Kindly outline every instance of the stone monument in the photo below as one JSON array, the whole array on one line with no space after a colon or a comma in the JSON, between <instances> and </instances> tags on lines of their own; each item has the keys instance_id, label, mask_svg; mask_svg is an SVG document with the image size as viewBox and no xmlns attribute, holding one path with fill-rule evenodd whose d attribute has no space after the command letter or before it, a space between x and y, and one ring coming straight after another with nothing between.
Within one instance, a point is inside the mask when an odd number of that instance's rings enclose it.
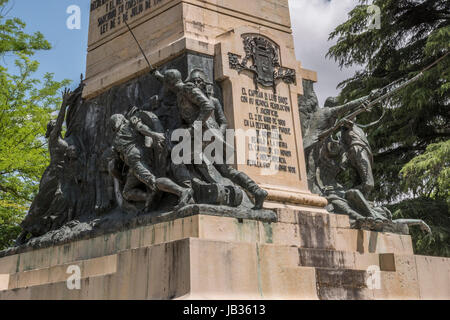
<instances>
[{"instance_id":1,"label":"stone monument","mask_svg":"<svg viewBox=\"0 0 450 320\"><path fill-rule=\"evenodd\" d=\"M108 1L92 0L86 76L75 93L66 92L57 123L49 123L50 152L53 160L42 179L40 191L23 225L24 231L14 247L0 253L0 299L421 299L450 297L450 259L414 256L410 235L354 228L348 212L337 214L327 212L329 196L309 185L304 145L308 143L309 112L297 106L312 92L307 90L317 79L316 73L306 69L295 59L288 0L170 0ZM60 127L65 117L67 131L63 138ZM184 142L193 142L194 149L183 149ZM217 147L208 158L209 142ZM204 131L212 132L210 139L201 139ZM219 154L220 146L232 153ZM187 161L175 161L176 154Z\"/></svg>"}]
</instances>

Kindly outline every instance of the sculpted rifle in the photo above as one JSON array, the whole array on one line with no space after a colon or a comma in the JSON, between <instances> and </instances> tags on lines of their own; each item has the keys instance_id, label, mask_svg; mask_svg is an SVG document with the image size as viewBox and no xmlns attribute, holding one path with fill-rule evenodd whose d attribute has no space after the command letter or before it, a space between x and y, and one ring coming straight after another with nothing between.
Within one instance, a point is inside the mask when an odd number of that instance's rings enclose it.
<instances>
[{"instance_id":1,"label":"sculpted rifle","mask_svg":"<svg viewBox=\"0 0 450 320\"><path fill-rule=\"evenodd\" d=\"M417 75L411 79L403 83L399 86L392 90L391 90L372 101L367 104L365 103L358 109L337 122L335 126L326 131L319 136L319 141L323 140L331 135L341 128L343 124L349 121L353 121L359 115L365 112L370 112L372 108L380 102L392 96L396 93L410 84L417 81L423 76L425 72L433 67L443 59L448 56L449 52L446 53L446 54L424 69ZM380 90L382 91L386 88L391 87L402 80L400 79Z\"/></svg>"}]
</instances>

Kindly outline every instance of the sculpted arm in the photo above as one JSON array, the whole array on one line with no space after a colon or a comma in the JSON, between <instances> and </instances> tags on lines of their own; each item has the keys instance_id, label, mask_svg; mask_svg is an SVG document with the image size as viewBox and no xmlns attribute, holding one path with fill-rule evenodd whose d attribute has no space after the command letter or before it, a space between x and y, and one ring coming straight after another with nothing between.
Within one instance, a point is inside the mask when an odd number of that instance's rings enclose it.
<instances>
[{"instance_id":1,"label":"sculpted arm","mask_svg":"<svg viewBox=\"0 0 450 320\"><path fill-rule=\"evenodd\" d=\"M158 133L162 133L165 131L163 126L161 122L157 116L155 114L151 113L145 113L146 116L150 118L149 119L151 122L153 131ZM141 116L142 118L142 115Z\"/></svg>"},{"instance_id":2,"label":"sculpted arm","mask_svg":"<svg viewBox=\"0 0 450 320\"><path fill-rule=\"evenodd\" d=\"M199 122L205 123L207 119L211 116L214 111L215 108L213 104L200 89L196 88L193 88L191 93L189 96L191 102L198 106L200 109L200 111L196 121L201 121Z\"/></svg>"},{"instance_id":3,"label":"sculpted arm","mask_svg":"<svg viewBox=\"0 0 450 320\"><path fill-rule=\"evenodd\" d=\"M111 148L113 156L112 157L108 163L108 170L111 176L112 176L120 181L122 181L122 175L119 169L120 159L119 155L115 149L114 147Z\"/></svg>"},{"instance_id":4,"label":"sculpted arm","mask_svg":"<svg viewBox=\"0 0 450 320\"><path fill-rule=\"evenodd\" d=\"M155 78L162 83L164 82L164 75L159 72L159 71L155 69L152 73Z\"/></svg>"},{"instance_id":5,"label":"sculpted arm","mask_svg":"<svg viewBox=\"0 0 450 320\"><path fill-rule=\"evenodd\" d=\"M53 142L57 140L61 135L62 130L62 126L64 122L66 113L67 102L70 97L70 90L66 89L65 88L63 95L63 101L61 105L60 111L57 118L55 126L51 132L50 134L49 141Z\"/></svg>"},{"instance_id":6,"label":"sculpted arm","mask_svg":"<svg viewBox=\"0 0 450 320\"><path fill-rule=\"evenodd\" d=\"M132 120L132 122L137 130L143 135L147 137L149 137L157 141L162 142L165 140L165 136L163 134L152 131L148 126L142 123L142 121L136 118Z\"/></svg>"},{"instance_id":7,"label":"sculpted arm","mask_svg":"<svg viewBox=\"0 0 450 320\"><path fill-rule=\"evenodd\" d=\"M366 96L359 99L349 102L348 103L341 106L336 107L332 109L335 116L339 118L350 112L352 112L358 109L369 97L370 96Z\"/></svg>"}]
</instances>

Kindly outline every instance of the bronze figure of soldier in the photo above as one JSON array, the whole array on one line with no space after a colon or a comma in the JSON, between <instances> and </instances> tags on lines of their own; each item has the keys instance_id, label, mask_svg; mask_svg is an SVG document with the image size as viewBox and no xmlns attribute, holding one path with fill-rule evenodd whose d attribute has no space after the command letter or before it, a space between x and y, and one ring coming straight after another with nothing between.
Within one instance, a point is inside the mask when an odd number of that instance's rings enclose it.
<instances>
[{"instance_id":1,"label":"bronze figure of soldier","mask_svg":"<svg viewBox=\"0 0 450 320\"><path fill-rule=\"evenodd\" d=\"M324 108L317 108L311 116L309 128L305 131L304 145L305 151L309 152L311 148L321 140L328 136L328 131L336 125L338 120L348 113L352 112L361 107L366 100L371 98L371 96L368 96L352 101L340 106L338 104L337 98L331 97L328 98L325 103Z\"/></svg>"},{"instance_id":2,"label":"bronze figure of soldier","mask_svg":"<svg viewBox=\"0 0 450 320\"><path fill-rule=\"evenodd\" d=\"M178 196L180 200L177 208L188 204L192 197L192 190L188 188L182 188L169 179L162 176L165 172L161 173L158 177L155 176L148 162L144 148L153 148L153 155L162 155L166 154L165 136L152 130L136 115L132 115L129 121L124 115L116 114L111 117L111 128L115 134L113 142L113 150L119 155L121 160L129 167L129 173L126 180L123 192L123 196L127 201L146 202L147 207L151 205L157 191L167 192ZM158 171L165 170L165 165L163 165L153 157L153 171ZM141 182L148 188L148 193L142 191L137 188ZM121 174L112 169L111 173L121 181ZM114 168L118 166L113 163L109 167ZM115 158L113 162L118 161Z\"/></svg>"},{"instance_id":3,"label":"bronze figure of soldier","mask_svg":"<svg viewBox=\"0 0 450 320\"><path fill-rule=\"evenodd\" d=\"M201 70L193 70L188 80L190 81L183 82L179 71L172 69L164 72L164 75L155 69L154 73L155 77L161 81L168 89L177 95L177 100L178 106L182 119L187 126L192 138L193 137L194 127L194 123L200 122L205 130L216 130L220 128L223 133L226 129L227 125L225 116L224 116L222 107L217 99L213 100L205 94L208 83L204 74ZM213 164L222 176L229 179L250 193L254 198L255 210L262 209L264 202L268 195L267 191L262 189L249 177L245 174L224 163L220 164L214 163ZM220 126L215 120L219 118ZM220 139L224 141L223 135Z\"/></svg>"},{"instance_id":4,"label":"bronze figure of soldier","mask_svg":"<svg viewBox=\"0 0 450 320\"><path fill-rule=\"evenodd\" d=\"M348 120L343 123L341 130L341 140L351 165L356 170L361 181L361 184L355 188L360 190L367 196L374 187L374 180L372 167L373 165L373 153L365 133L355 122Z\"/></svg>"}]
</instances>

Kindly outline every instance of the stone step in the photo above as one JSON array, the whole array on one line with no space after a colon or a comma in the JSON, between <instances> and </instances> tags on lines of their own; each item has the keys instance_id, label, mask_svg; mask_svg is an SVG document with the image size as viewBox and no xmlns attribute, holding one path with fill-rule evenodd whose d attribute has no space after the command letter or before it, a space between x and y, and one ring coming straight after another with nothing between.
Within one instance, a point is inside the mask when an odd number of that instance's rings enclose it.
<instances>
[{"instance_id":1,"label":"stone step","mask_svg":"<svg viewBox=\"0 0 450 320\"><path fill-rule=\"evenodd\" d=\"M345 228L333 221L332 215L322 215L302 213L300 221L292 222L264 223L248 220L239 221L231 218L210 217L202 216L198 238L225 241L254 242L262 244L273 244L293 246L304 248L321 249L365 253L384 253L413 254L412 242L410 236L357 230Z\"/></svg>"},{"instance_id":2,"label":"stone step","mask_svg":"<svg viewBox=\"0 0 450 320\"><path fill-rule=\"evenodd\" d=\"M68 269L73 266L77 266L82 274L80 279L84 279L96 276L114 274L117 270L117 255L112 255L108 256L102 257L92 259L72 262L68 264L51 266L51 267L21 272L9 275L8 287L4 288L9 290L29 287L60 282L65 282L74 273Z\"/></svg>"},{"instance_id":3,"label":"stone step","mask_svg":"<svg viewBox=\"0 0 450 320\"><path fill-rule=\"evenodd\" d=\"M139 248L190 238L264 244L273 244L309 248L374 254L379 253L413 254L412 244L410 236L355 230L346 228L347 217L327 214L279 210L280 223L264 223L259 221L202 215L198 215L169 222L145 226L105 235L85 240L80 240L52 247L33 250L0 258L0 274L11 274L30 270L47 268L56 265L62 265L77 261L85 260L112 255L124 250Z\"/></svg>"},{"instance_id":4,"label":"stone step","mask_svg":"<svg viewBox=\"0 0 450 320\"><path fill-rule=\"evenodd\" d=\"M268 269L272 268L274 275L281 270L295 269L299 267L321 267L341 269L345 268L352 269L365 270L372 266L378 267L382 270L388 270L395 271L395 262L391 262L391 269L387 269L383 267L387 263L381 263L392 255L364 254L338 251L315 249L306 249L292 246L271 244L258 245L260 258L267 262ZM39 268L6 275L10 279L4 280L0 290L14 289L33 286L67 280L68 277L67 270L69 266L74 265L79 266L81 271L81 279L104 274L112 274L116 272L118 267L118 255L123 256L122 252L127 252L130 250L125 250L113 255L68 263L67 264L51 266L46 268ZM290 272L299 273L295 270ZM234 242L236 245L240 242Z\"/></svg>"},{"instance_id":5,"label":"stone step","mask_svg":"<svg viewBox=\"0 0 450 320\"><path fill-rule=\"evenodd\" d=\"M108 292L105 286L116 274L108 274L106 275L99 275L82 278L80 282L81 289L68 290L66 281L61 281L43 284L27 287L23 287L10 290L0 291L0 300L35 300L39 301L54 300L99 300L114 299L112 292Z\"/></svg>"},{"instance_id":6,"label":"stone step","mask_svg":"<svg viewBox=\"0 0 450 320\"><path fill-rule=\"evenodd\" d=\"M345 269L339 270L327 268L316 268L317 293L320 300L369 300L374 299L373 291L369 289L366 282L367 282L369 276L366 271Z\"/></svg>"},{"instance_id":7,"label":"stone step","mask_svg":"<svg viewBox=\"0 0 450 320\"><path fill-rule=\"evenodd\" d=\"M48 270L31 270L11 275L13 279L10 290L0 290L0 299L151 299L306 299L405 299L448 298L449 278L442 275L449 274L450 259L422 257L410 255L379 254L379 281L366 282L374 270L357 270L373 262L376 267L375 254L362 255L354 260L348 253L331 253L326 250L304 249L294 246L210 240L206 239L191 238L138 248L118 252L116 257L104 257L104 260L77 261L82 273L81 290L68 290L67 285L66 264L47 268ZM336 267L334 257L344 255L344 259L338 258ZM319 266L305 266L316 261ZM56 272L52 279L47 273ZM372 283L373 288L368 287L368 283ZM334 266L329 269L323 266Z\"/></svg>"},{"instance_id":8,"label":"stone step","mask_svg":"<svg viewBox=\"0 0 450 320\"><path fill-rule=\"evenodd\" d=\"M424 287L425 281L423 281L427 273L420 265L422 259L418 256L410 255L384 254L380 256L380 265L379 269L375 266L367 270L359 270L328 268L315 268L318 298L324 300L337 300L341 299L352 300L391 299L398 300L423 299L430 295L428 288ZM448 286L449 279L441 276L442 285L437 281L433 282L438 292L436 296L441 298L445 296L446 289L442 286ZM446 258L448 270L450 260ZM442 264L439 268L446 269Z\"/></svg>"}]
</instances>

